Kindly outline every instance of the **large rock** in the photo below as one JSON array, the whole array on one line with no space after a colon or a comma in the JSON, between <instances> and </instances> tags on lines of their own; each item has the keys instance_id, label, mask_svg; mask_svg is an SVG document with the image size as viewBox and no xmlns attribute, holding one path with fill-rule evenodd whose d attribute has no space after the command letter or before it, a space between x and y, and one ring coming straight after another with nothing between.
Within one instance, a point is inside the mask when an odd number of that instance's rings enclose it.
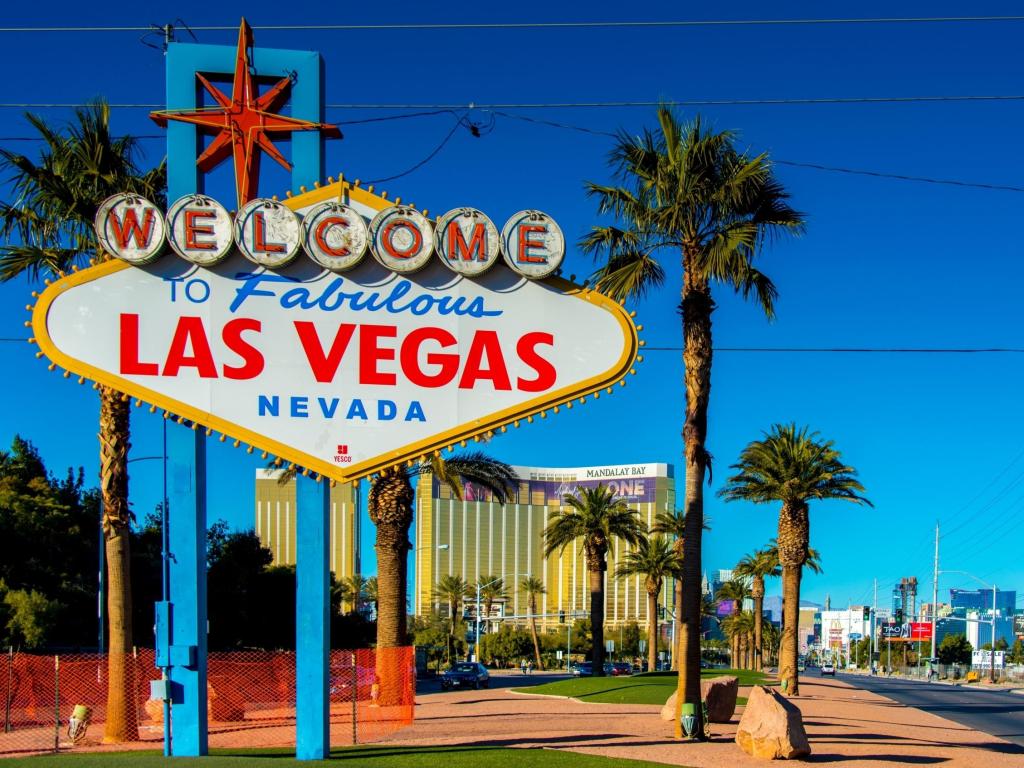
<instances>
[{"instance_id":1,"label":"large rock","mask_svg":"<svg viewBox=\"0 0 1024 768\"><path fill-rule=\"evenodd\" d=\"M701 695L703 700L707 702L710 722L717 723L728 723L734 715L738 696L738 678L734 676L721 676L701 681ZM678 695L674 692L663 707L661 711L661 718L666 721L673 721L675 717L675 707Z\"/></svg>"},{"instance_id":2,"label":"large rock","mask_svg":"<svg viewBox=\"0 0 1024 768\"><path fill-rule=\"evenodd\" d=\"M787 759L808 757L812 752L804 729L800 710L794 705L772 689L762 686L754 686L752 690L740 721L735 741L747 753L755 757L770 759Z\"/></svg>"}]
</instances>

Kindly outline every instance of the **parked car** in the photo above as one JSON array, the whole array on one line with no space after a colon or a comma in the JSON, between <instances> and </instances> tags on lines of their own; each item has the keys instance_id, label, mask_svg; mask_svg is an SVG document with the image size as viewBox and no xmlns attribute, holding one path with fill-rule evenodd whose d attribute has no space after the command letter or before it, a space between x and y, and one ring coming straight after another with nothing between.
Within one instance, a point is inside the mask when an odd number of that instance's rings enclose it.
<instances>
[{"instance_id":1,"label":"parked car","mask_svg":"<svg viewBox=\"0 0 1024 768\"><path fill-rule=\"evenodd\" d=\"M573 676L578 677L587 677L592 676L593 671L591 662L583 662L573 665L572 672Z\"/></svg>"},{"instance_id":2,"label":"parked car","mask_svg":"<svg viewBox=\"0 0 1024 768\"><path fill-rule=\"evenodd\" d=\"M487 670L482 664L474 662L457 662L449 669L444 672L441 679L441 686L443 690L450 690L454 688L471 688L476 689L489 687L489 674Z\"/></svg>"},{"instance_id":3,"label":"parked car","mask_svg":"<svg viewBox=\"0 0 1024 768\"><path fill-rule=\"evenodd\" d=\"M825 662L821 664L820 672L820 676L829 675L835 677L835 666L833 662Z\"/></svg>"},{"instance_id":4,"label":"parked car","mask_svg":"<svg viewBox=\"0 0 1024 768\"><path fill-rule=\"evenodd\" d=\"M613 662L611 665L611 676L622 676L631 675L633 672L632 665L627 662Z\"/></svg>"},{"instance_id":5,"label":"parked car","mask_svg":"<svg viewBox=\"0 0 1024 768\"><path fill-rule=\"evenodd\" d=\"M329 694L332 701L352 701L352 692L353 678L356 682L356 696L357 700L371 699L373 686L376 680L376 671L374 667L332 666L330 671Z\"/></svg>"}]
</instances>

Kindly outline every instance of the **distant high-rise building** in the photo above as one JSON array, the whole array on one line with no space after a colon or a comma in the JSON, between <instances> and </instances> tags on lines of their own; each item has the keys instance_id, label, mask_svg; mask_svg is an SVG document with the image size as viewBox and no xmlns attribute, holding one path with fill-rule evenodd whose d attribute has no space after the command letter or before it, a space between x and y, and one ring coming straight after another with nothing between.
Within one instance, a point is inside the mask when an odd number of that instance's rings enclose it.
<instances>
[{"instance_id":1,"label":"distant high-rise building","mask_svg":"<svg viewBox=\"0 0 1024 768\"><path fill-rule=\"evenodd\" d=\"M294 479L282 484L280 480L284 470L257 469L255 485L255 530L262 544L272 552L274 565L291 565L296 563L296 537L301 534L296 525L296 483ZM347 483L339 483L330 490L329 565L337 580L360 573L359 552L359 507L357 487Z\"/></svg>"},{"instance_id":2,"label":"distant high-rise building","mask_svg":"<svg viewBox=\"0 0 1024 768\"><path fill-rule=\"evenodd\" d=\"M520 481L511 501L500 505L487 491L468 483L461 500L454 498L450 488L428 473L421 477L416 493L414 590L413 611L420 615L430 612L435 602L435 587L443 575L459 575L472 585L485 576L501 577L507 589L507 601L498 606L501 616L526 616L527 602L519 587L525 576L541 577L547 590L538 600L539 623L550 629L572 619L573 612L589 612L589 580L581 541L545 559L543 529L558 511L564 508L564 497L580 488L593 488L602 483L638 512L642 525L650 527L657 513L675 509L675 489L672 465L654 463L576 468L513 467ZM647 622L647 604L643 577L616 578L614 572L629 546L617 540L611 544L605 576L605 621L610 627L633 621L643 624ZM674 584L668 579L660 595L667 624L671 619Z\"/></svg>"},{"instance_id":3,"label":"distant high-rise building","mask_svg":"<svg viewBox=\"0 0 1024 768\"><path fill-rule=\"evenodd\" d=\"M1016 608L1016 590L999 590L983 589L950 589L950 603L954 612L960 609L987 614L991 614L994 601L996 612L1001 616L1013 616Z\"/></svg>"}]
</instances>

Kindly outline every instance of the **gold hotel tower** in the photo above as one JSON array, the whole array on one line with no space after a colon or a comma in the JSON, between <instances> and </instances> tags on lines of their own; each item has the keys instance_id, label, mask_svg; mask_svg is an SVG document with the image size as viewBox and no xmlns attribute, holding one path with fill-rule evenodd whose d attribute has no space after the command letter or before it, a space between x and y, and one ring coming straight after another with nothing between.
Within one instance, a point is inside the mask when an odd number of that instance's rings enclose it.
<instances>
[{"instance_id":1,"label":"gold hotel tower","mask_svg":"<svg viewBox=\"0 0 1024 768\"><path fill-rule=\"evenodd\" d=\"M255 531L262 544L273 552L273 565L294 565L296 561L296 485L295 479L283 484L278 481L284 470L257 469L255 488ZM337 581L360 572L359 547L359 485L339 483L330 490L330 523L329 566Z\"/></svg>"},{"instance_id":2,"label":"gold hotel tower","mask_svg":"<svg viewBox=\"0 0 1024 768\"><path fill-rule=\"evenodd\" d=\"M503 506L481 489L468 485L462 502L453 498L449 487L428 474L421 477L416 494L415 525L414 614L428 614L435 605L434 591L439 579L448 574L460 576L473 586L482 575L503 577L509 599L492 607L492 616L526 616L528 603L517 587L526 576L542 577L547 591L538 600L539 624L551 630L560 624L560 611L570 617L573 612L589 611L589 587L584 554L579 542L545 560L542 533L550 518L564 507L564 496L579 487L609 486L636 511L649 528L658 512L675 509L675 490L672 464L637 464L575 468L513 467L520 479L516 496ZM615 578L614 569L628 546L616 541L609 552L605 594L606 625L616 626L632 621L647 624L647 603L642 577ZM673 611L673 584L665 583L659 603ZM475 608L473 597L465 605L471 613Z\"/></svg>"}]
</instances>

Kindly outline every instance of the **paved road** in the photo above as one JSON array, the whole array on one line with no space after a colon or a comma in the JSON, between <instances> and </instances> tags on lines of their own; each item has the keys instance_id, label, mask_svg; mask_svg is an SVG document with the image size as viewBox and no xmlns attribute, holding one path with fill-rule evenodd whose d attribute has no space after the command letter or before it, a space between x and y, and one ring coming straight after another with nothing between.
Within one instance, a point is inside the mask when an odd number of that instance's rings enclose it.
<instances>
[{"instance_id":1,"label":"paved road","mask_svg":"<svg viewBox=\"0 0 1024 768\"><path fill-rule=\"evenodd\" d=\"M923 710L1024 747L1024 695L991 691L963 686L863 675L839 674L838 678L851 685L886 697L903 704Z\"/></svg>"}]
</instances>

